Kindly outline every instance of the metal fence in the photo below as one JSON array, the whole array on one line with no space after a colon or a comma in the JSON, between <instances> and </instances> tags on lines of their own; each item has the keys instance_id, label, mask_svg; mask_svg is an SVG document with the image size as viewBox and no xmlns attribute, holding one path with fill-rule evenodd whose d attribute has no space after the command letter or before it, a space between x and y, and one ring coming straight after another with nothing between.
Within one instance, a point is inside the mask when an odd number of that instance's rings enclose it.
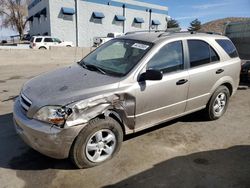
<instances>
[{"instance_id":1,"label":"metal fence","mask_svg":"<svg viewBox=\"0 0 250 188\"><path fill-rule=\"evenodd\" d=\"M236 47L239 53L241 59L246 59L250 60L250 21L246 22L239 22L231 23L227 24L225 31L225 35L229 37L232 40Z\"/></svg>"}]
</instances>

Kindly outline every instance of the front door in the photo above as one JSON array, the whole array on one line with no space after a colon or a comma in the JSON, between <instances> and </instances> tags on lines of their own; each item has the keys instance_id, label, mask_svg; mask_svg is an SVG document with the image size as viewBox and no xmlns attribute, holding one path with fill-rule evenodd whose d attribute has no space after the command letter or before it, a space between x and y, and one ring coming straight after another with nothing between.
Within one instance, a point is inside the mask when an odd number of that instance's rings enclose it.
<instances>
[{"instance_id":1,"label":"front door","mask_svg":"<svg viewBox=\"0 0 250 188\"><path fill-rule=\"evenodd\" d=\"M136 92L136 112L135 116L136 126L136 131L146 128L159 123L177 115L184 113L186 104L189 82L188 83L189 78L188 71L184 67L184 61L183 48L182 41L177 41L166 44L148 61L146 69L150 69L159 70L163 72L163 79L158 81L146 81L138 82L138 88Z\"/></svg>"}]
</instances>

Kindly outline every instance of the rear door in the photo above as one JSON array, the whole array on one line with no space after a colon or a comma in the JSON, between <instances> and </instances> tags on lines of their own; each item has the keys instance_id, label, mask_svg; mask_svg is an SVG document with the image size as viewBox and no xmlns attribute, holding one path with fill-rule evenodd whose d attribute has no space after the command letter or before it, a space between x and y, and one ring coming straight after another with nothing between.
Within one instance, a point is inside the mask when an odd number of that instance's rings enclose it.
<instances>
[{"instance_id":1,"label":"rear door","mask_svg":"<svg viewBox=\"0 0 250 188\"><path fill-rule=\"evenodd\" d=\"M215 49L206 42L202 40L187 40L187 43L189 55L189 75L190 77L188 97L186 111L188 111L204 107L207 103L211 95L210 92L215 83L221 78L223 77L224 73L223 63L220 62L220 59Z\"/></svg>"}]
</instances>

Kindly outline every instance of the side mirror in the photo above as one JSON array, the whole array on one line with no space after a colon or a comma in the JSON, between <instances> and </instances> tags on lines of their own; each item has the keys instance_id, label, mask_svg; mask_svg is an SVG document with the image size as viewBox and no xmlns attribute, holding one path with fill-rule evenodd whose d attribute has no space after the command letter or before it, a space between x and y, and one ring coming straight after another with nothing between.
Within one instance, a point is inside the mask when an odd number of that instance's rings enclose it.
<instances>
[{"instance_id":1,"label":"side mirror","mask_svg":"<svg viewBox=\"0 0 250 188\"><path fill-rule=\"evenodd\" d=\"M163 76L163 73L161 71L157 70L150 69L152 70L147 70L145 73L141 74L139 81L143 81L150 80L154 81L158 80L162 80Z\"/></svg>"}]
</instances>

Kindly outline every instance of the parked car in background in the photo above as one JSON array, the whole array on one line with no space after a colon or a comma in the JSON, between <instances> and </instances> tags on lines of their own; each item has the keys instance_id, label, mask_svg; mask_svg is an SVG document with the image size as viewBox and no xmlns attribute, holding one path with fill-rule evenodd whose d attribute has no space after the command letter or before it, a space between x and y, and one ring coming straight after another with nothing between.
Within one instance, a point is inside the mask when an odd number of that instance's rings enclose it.
<instances>
[{"instance_id":1,"label":"parked car in background","mask_svg":"<svg viewBox=\"0 0 250 188\"><path fill-rule=\"evenodd\" d=\"M36 150L51 157L61 159L70 157L76 166L80 168L91 167L98 165L112 158L119 150L125 135L134 133L187 114L202 110L208 120L216 120L223 116L227 109L230 98L238 90L241 61L233 44L227 37L219 35L191 33L145 32L125 35L105 43L92 52L76 64L50 72L32 79L24 85L14 105L13 113L16 130L26 143Z\"/></svg>"},{"instance_id":2,"label":"parked car in background","mask_svg":"<svg viewBox=\"0 0 250 188\"><path fill-rule=\"evenodd\" d=\"M106 42L107 42L112 39L115 38L119 37L123 35L123 33L119 33L113 32L115 33L109 33L108 32L107 37L96 37L94 38L94 42L93 46L96 47L101 45L105 43Z\"/></svg>"},{"instance_id":3,"label":"parked car in background","mask_svg":"<svg viewBox=\"0 0 250 188\"><path fill-rule=\"evenodd\" d=\"M250 61L244 61L242 64L241 68L241 72L240 77L241 82L250 82Z\"/></svg>"},{"instance_id":4,"label":"parked car in background","mask_svg":"<svg viewBox=\"0 0 250 188\"><path fill-rule=\"evenodd\" d=\"M35 49L48 49L52 46L67 47L73 47L73 42L67 41L61 41L60 39L48 36L33 36L30 41L30 48Z\"/></svg>"},{"instance_id":5,"label":"parked car in background","mask_svg":"<svg viewBox=\"0 0 250 188\"><path fill-rule=\"evenodd\" d=\"M3 45L7 44L7 40L2 40L1 43L1 45Z\"/></svg>"}]
</instances>

